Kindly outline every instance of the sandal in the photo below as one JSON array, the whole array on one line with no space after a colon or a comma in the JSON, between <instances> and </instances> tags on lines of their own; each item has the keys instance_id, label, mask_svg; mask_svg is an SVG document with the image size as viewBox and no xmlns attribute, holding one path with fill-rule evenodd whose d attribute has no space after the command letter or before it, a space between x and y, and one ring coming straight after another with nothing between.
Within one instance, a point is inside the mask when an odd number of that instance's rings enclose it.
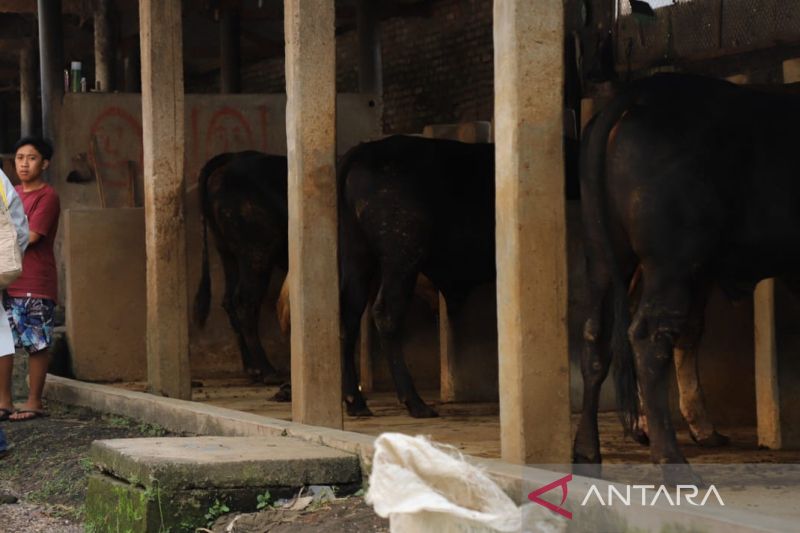
<instances>
[{"instance_id":1,"label":"sandal","mask_svg":"<svg viewBox=\"0 0 800 533\"><path fill-rule=\"evenodd\" d=\"M0 408L0 421L5 421L9 419L10 415L16 412L12 409Z\"/></svg>"},{"instance_id":2,"label":"sandal","mask_svg":"<svg viewBox=\"0 0 800 533\"><path fill-rule=\"evenodd\" d=\"M47 412L43 410L29 409L18 409L8 417L10 422L20 422L27 421L49 416ZM11 416L16 415L24 415L26 414L31 415L20 418L11 418Z\"/></svg>"}]
</instances>

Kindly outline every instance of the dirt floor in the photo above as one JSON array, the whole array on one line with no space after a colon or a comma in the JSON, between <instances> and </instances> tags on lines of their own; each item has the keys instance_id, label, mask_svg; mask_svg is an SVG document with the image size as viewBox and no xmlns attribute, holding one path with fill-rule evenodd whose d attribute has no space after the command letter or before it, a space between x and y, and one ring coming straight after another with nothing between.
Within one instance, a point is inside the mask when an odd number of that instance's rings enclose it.
<instances>
[{"instance_id":1,"label":"dirt floor","mask_svg":"<svg viewBox=\"0 0 800 533\"><path fill-rule=\"evenodd\" d=\"M0 422L12 446L9 454L0 460L0 494L10 494L19 498L19 503L0 505L0 532L15 533L41 532L68 533L83 531L83 517L87 475L94 470L88 455L91 441L101 439L162 436L171 435L162 428L122 417L100 414L86 409L49 403L49 417L25 422ZM254 518L258 528L251 531L287 532L294 531L340 531L369 532L388 531L388 522L378 518L359 496L330 502L291 517L263 514Z\"/></svg>"}]
</instances>

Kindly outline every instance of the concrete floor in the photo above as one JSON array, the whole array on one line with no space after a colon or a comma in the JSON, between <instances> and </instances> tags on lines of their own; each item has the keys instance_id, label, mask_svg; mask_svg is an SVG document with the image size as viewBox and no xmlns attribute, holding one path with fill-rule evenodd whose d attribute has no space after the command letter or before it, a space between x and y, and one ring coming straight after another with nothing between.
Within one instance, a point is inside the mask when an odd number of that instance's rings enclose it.
<instances>
[{"instance_id":1,"label":"concrete floor","mask_svg":"<svg viewBox=\"0 0 800 533\"><path fill-rule=\"evenodd\" d=\"M453 445L466 454L478 457L500 458L498 405L494 403L438 403L438 391L423 391L420 395L435 406L441 415L435 419L412 419L397 401L393 392L375 392L367 394L368 402L375 416L360 418L345 417L344 430L376 436L383 432L392 431L415 435L426 435L436 441ZM245 379L229 379L221 380L206 379L193 381L193 400L213 405L283 420L291 421L291 404L269 401L279 388L251 384ZM800 450L773 451L758 448L755 426L725 426L718 428L722 433L731 437L731 445L717 449L702 449L692 442L685 427L679 426L678 440L689 461L706 464L779 463L800 463ZM616 413L606 412L600 414L601 449L606 463L650 463L648 449L624 437ZM144 383L115 384L128 390L145 391ZM579 417L573 415L573 432Z\"/></svg>"}]
</instances>

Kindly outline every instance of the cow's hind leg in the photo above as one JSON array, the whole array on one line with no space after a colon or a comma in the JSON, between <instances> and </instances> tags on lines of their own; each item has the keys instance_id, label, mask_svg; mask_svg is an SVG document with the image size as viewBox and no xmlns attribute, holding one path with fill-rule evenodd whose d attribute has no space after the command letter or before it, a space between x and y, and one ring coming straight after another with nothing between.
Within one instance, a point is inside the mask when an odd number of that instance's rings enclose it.
<instances>
[{"instance_id":1,"label":"cow's hind leg","mask_svg":"<svg viewBox=\"0 0 800 533\"><path fill-rule=\"evenodd\" d=\"M225 280L225 289L222 301L222 307L226 311L230 324L236 335L242 361L243 367L247 373L252 375L252 370L254 366L252 362L252 357L248 349L242 329L242 325L238 315L238 310L236 302L239 289L239 266L235 256L226 249L219 247L219 253L222 263ZM217 242L221 242L218 237Z\"/></svg>"},{"instance_id":2,"label":"cow's hind leg","mask_svg":"<svg viewBox=\"0 0 800 533\"><path fill-rule=\"evenodd\" d=\"M730 439L716 431L705 407L705 402L699 378L697 354L704 327L704 314L707 297L697 299L692 308L684 333L677 342L674 349L674 361L678 385L680 410L689 427L692 439L699 445L703 447L717 447L727 445Z\"/></svg>"},{"instance_id":3,"label":"cow's hind leg","mask_svg":"<svg viewBox=\"0 0 800 533\"><path fill-rule=\"evenodd\" d=\"M355 363L355 348L359 337L361 317L367 305L369 297L369 282L371 275L364 262L359 268L343 269L340 296L340 309L342 325L342 343L343 373L342 390L347 414L351 416L371 416L372 414L358 385L358 376ZM360 357L369 357L370 354L361 353Z\"/></svg>"},{"instance_id":4,"label":"cow's hind leg","mask_svg":"<svg viewBox=\"0 0 800 533\"><path fill-rule=\"evenodd\" d=\"M261 344L259 329L260 310L264 296L268 288L274 261L270 259L254 258L246 254L239 262L239 287L234 299L234 304L240 325L241 339L250 358L251 366L246 369L255 380L268 384L280 384L283 380L269 361Z\"/></svg>"},{"instance_id":5,"label":"cow's hind leg","mask_svg":"<svg viewBox=\"0 0 800 533\"><path fill-rule=\"evenodd\" d=\"M639 307L634 317L629 333L636 357L636 370L648 422L651 456L654 463L662 465L665 479L669 483L679 484L700 482L699 478L692 472L678 446L674 427L672 423L668 401L668 370L671 363L675 343L685 328L691 305L691 285L682 279L666 278L655 272L648 273L645 268L644 279L644 290Z\"/></svg>"},{"instance_id":6,"label":"cow's hind leg","mask_svg":"<svg viewBox=\"0 0 800 533\"><path fill-rule=\"evenodd\" d=\"M584 347L581 359L581 369L583 380L583 401L581 415L573 447L573 463L585 465L575 469L576 473L599 478L601 457L598 424L598 411L601 386L608 374L611 358L609 342L613 318L610 305L610 287L608 279L595 281L591 280L591 307L583 329Z\"/></svg>"},{"instance_id":7,"label":"cow's hind leg","mask_svg":"<svg viewBox=\"0 0 800 533\"><path fill-rule=\"evenodd\" d=\"M388 271L384 269L381 275L381 285L373 309L373 317L380 336L382 350L389 362L390 370L400 402L406 406L411 416L417 418L427 418L439 415L420 398L408 370L402 351L402 334L404 318L415 286L417 275L416 270L396 271Z\"/></svg>"}]
</instances>

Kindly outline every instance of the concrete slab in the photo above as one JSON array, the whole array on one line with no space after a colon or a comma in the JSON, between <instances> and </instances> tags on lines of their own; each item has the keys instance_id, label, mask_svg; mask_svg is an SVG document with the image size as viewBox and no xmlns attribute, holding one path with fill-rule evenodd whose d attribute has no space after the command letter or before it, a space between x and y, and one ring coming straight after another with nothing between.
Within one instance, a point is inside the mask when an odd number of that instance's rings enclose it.
<instances>
[{"instance_id":1,"label":"concrete slab","mask_svg":"<svg viewBox=\"0 0 800 533\"><path fill-rule=\"evenodd\" d=\"M226 488L261 487L297 487L314 484L337 485L361 482L361 473L357 456L317 444L286 437L212 437L118 439L95 441L91 448L91 458L95 465L117 478L150 487L155 483L163 489Z\"/></svg>"},{"instance_id":2,"label":"concrete slab","mask_svg":"<svg viewBox=\"0 0 800 533\"><path fill-rule=\"evenodd\" d=\"M193 531L208 521L207 512L224 506L231 511L250 512L256 510L259 496L269 492L271 498L291 497L304 485L331 485L338 488L342 494L352 493L361 486L361 474L358 456L295 438L277 436L249 437L211 437L119 439L96 441L92 444L90 455L94 464L103 474L93 474L89 479L86 503L87 522L97 531L127 531L138 532Z\"/></svg>"}]
</instances>

